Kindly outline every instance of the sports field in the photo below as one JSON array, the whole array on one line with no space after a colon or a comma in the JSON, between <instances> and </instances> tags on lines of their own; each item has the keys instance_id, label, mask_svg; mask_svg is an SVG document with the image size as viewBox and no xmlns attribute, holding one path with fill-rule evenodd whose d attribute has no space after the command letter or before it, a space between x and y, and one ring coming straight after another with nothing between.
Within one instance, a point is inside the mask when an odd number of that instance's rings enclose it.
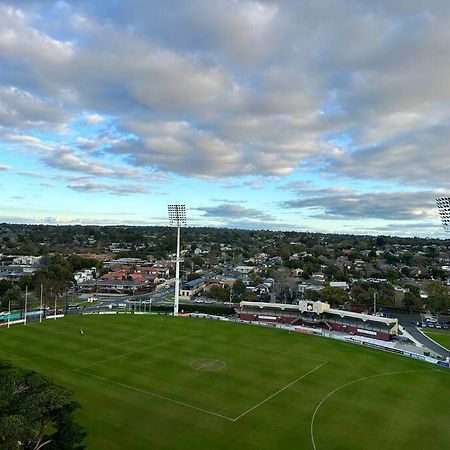
<instances>
[{"instance_id":1,"label":"sports field","mask_svg":"<svg viewBox=\"0 0 450 450\"><path fill-rule=\"evenodd\" d=\"M423 332L432 339L449 350L450 350L450 331L441 330L431 331L427 330Z\"/></svg>"},{"instance_id":2,"label":"sports field","mask_svg":"<svg viewBox=\"0 0 450 450\"><path fill-rule=\"evenodd\" d=\"M252 450L283 449L437 449L450 448L450 370L350 344L268 328L217 321L157 316L113 316L74 316L58 320L0 329L0 357L51 376L55 381L73 390L82 407L78 419L88 430L88 448L93 450L176 449L241 449Z\"/></svg>"}]
</instances>

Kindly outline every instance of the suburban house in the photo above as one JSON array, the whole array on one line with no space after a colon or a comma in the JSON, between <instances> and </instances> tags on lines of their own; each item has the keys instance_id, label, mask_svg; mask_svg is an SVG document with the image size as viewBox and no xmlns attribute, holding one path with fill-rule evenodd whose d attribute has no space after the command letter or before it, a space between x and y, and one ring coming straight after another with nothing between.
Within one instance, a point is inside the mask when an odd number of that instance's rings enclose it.
<instances>
[{"instance_id":1,"label":"suburban house","mask_svg":"<svg viewBox=\"0 0 450 450\"><path fill-rule=\"evenodd\" d=\"M329 284L330 287L341 288L345 290L348 290L349 288L349 286L347 282L339 281L331 281Z\"/></svg>"},{"instance_id":2,"label":"suburban house","mask_svg":"<svg viewBox=\"0 0 450 450\"><path fill-rule=\"evenodd\" d=\"M184 283L180 289L179 293L180 297L181 298L185 299L189 299L199 292L203 287L205 285L205 281L201 278L199 278L188 282Z\"/></svg>"},{"instance_id":3,"label":"suburban house","mask_svg":"<svg viewBox=\"0 0 450 450\"><path fill-rule=\"evenodd\" d=\"M255 266L251 266L239 265L234 268L235 272L239 273L240 274L246 275L253 271L255 271L256 267Z\"/></svg>"}]
</instances>

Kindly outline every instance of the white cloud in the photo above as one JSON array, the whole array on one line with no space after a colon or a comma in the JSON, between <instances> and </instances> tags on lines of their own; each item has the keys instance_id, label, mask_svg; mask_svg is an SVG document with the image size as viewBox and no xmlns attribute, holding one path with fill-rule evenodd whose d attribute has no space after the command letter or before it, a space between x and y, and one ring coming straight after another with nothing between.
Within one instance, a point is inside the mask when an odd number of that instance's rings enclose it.
<instances>
[{"instance_id":1,"label":"white cloud","mask_svg":"<svg viewBox=\"0 0 450 450\"><path fill-rule=\"evenodd\" d=\"M263 221L275 221L274 217L270 214L264 212L253 208L248 208L235 203L224 203L220 205L206 207L199 207L195 210L203 211L205 217L219 219L226 219L235 221L237 219L241 219Z\"/></svg>"},{"instance_id":2,"label":"white cloud","mask_svg":"<svg viewBox=\"0 0 450 450\"><path fill-rule=\"evenodd\" d=\"M57 99L51 100L40 97L20 88L12 86L0 86L0 123L5 127L11 127L12 130L19 129L25 130L29 129L44 128L49 131L60 128L70 117L71 113L64 109Z\"/></svg>"},{"instance_id":3,"label":"white cloud","mask_svg":"<svg viewBox=\"0 0 450 450\"><path fill-rule=\"evenodd\" d=\"M303 209L312 217L324 219L375 219L409 221L410 224L419 221L435 219L438 224L435 198L439 195L439 191L427 191L423 190L411 191L382 191L362 192L343 187L329 188L321 188L305 183L292 183L285 186L296 194L296 198L282 202L282 206L297 209Z\"/></svg>"},{"instance_id":4,"label":"white cloud","mask_svg":"<svg viewBox=\"0 0 450 450\"><path fill-rule=\"evenodd\" d=\"M104 121L105 119L101 115L94 113L95 114L91 114L85 115L85 122L89 125L96 125Z\"/></svg>"},{"instance_id":5,"label":"white cloud","mask_svg":"<svg viewBox=\"0 0 450 450\"><path fill-rule=\"evenodd\" d=\"M27 15L22 11L11 6L5 5L0 5L0 53L6 57L11 57L25 61L31 61L41 68L45 67L50 68L54 65L63 62L67 62L73 55L73 46L71 42L67 41L61 41L51 38L49 35L39 31L32 27L27 23Z\"/></svg>"},{"instance_id":6,"label":"white cloud","mask_svg":"<svg viewBox=\"0 0 450 450\"><path fill-rule=\"evenodd\" d=\"M78 140L79 151L58 151L44 159L52 167L100 176L133 176L133 166L203 178L218 178L249 175L282 176L296 171L300 166L314 168L325 161L324 172L356 178L394 180L410 185L449 186L449 154L450 83L450 11L447 0L425 1L382 0L378 2L330 0L295 2L216 0L175 1L170 13L160 1L127 1L122 8L114 4L85 6L84 2L65 3L64 8L51 1L23 5L22 9L0 5L0 56L3 62L0 83L0 121L3 135L31 136L30 129L64 128L60 135L70 149L74 135L69 119L82 116L88 125L114 121L117 131L133 135L127 140L85 136ZM128 166L120 169L108 162L109 152L122 155ZM87 157L82 150L98 152L96 160Z\"/></svg>"},{"instance_id":7,"label":"white cloud","mask_svg":"<svg viewBox=\"0 0 450 450\"><path fill-rule=\"evenodd\" d=\"M128 178L133 177L140 177L141 175L139 170L131 168L123 168L113 164L105 165L101 162L96 160L86 158L84 155L78 156L73 150L66 148L58 148L44 158L46 164L51 167L67 171L79 172L83 174L94 175L104 177Z\"/></svg>"},{"instance_id":8,"label":"white cloud","mask_svg":"<svg viewBox=\"0 0 450 450\"><path fill-rule=\"evenodd\" d=\"M99 183L91 181L83 182L71 183L67 187L75 191L89 193L93 193L104 192L115 195L125 195L123 196L134 194L144 194L148 193L148 188L144 186L140 185L116 184L109 184Z\"/></svg>"}]
</instances>

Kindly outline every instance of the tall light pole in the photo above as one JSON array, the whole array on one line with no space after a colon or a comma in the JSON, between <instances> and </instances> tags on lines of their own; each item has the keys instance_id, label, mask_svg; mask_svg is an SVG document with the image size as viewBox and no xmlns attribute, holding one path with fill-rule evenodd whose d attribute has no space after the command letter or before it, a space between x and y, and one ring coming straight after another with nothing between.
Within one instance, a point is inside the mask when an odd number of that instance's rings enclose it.
<instances>
[{"instance_id":1,"label":"tall light pole","mask_svg":"<svg viewBox=\"0 0 450 450\"><path fill-rule=\"evenodd\" d=\"M178 316L179 302L179 289L180 279L179 275L180 269L179 267L180 263L180 231L181 227L187 225L186 213L186 209L185 205L177 204L168 205L169 222L171 226L177 227L177 241L176 264L175 289L174 304L174 316Z\"/></svg>"},{"instance_id":2,"label":"tall light pole","mask_svg":"<svg viewBox=\"0 0 450 450\"><path fill-rule=\"evenodd\" d=\"M24 315L24 323L26 326L27 322L27 315L28 297L28 287L26 284L25 297Z\"/></svg>"},{"instance_id":3,"label":"tall light pole","mask_svg":"<svg viewBox=\"0 0 450 450\"><path fill-rule=\"evenodd\" d=\"M40 288L40 323L42 323L43 309L43 286L41 283Z\"/></svg>"},{"instance_id":4,"label":"tall light pole","mask_svg":"<svg viewBox=\"0 0 450 450\"><path fill-rule=\"evenodd\" d=\"M444 230L450 232L450 197L441 197L436 199L436 202Z\"/></svg>"}]
</instances>

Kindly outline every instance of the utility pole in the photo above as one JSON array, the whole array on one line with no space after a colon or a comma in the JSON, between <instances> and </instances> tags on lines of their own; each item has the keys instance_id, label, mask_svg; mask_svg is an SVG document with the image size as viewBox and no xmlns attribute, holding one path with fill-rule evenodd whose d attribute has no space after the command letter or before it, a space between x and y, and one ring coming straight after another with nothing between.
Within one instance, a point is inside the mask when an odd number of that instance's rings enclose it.
<instances>
[{"instance_id":1,"label":"utility pole","mask_svg":"<svg viewBox=\"0 0 450 450\"><path fill-rule=\"evenodd\" d=\"M8 306L8 323L7 328L11 327L10 326L10 322L11 310L11 302L9 299Z\"/></svg>"},{"instance_id":2,"label":"utility pole","mask_svg":"<svg viewBox=\"0 0 450 450\"><path fill-rule=\"evenodd\" d=\"M377 299L377 292L374 292L373 299L374 297L373 310L373 315L376 315L376 311L377 303L376 305Z\"/></svg>"}]
</instances>

